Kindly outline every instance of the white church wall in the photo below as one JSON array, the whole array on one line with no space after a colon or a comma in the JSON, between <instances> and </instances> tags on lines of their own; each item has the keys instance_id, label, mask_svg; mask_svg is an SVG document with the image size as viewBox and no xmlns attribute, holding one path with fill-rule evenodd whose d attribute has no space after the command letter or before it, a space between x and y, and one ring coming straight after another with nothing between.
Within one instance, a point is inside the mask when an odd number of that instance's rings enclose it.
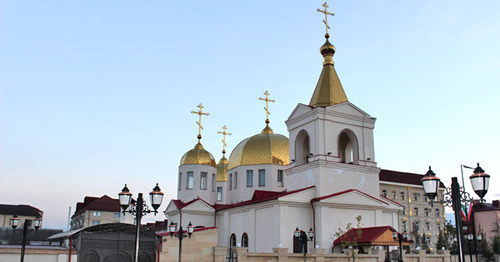
<instances>
[{"instance_id":1,"label":"white church wall","mask_svg":"<svg viewBox=\"0 0 500 262\"><path fill-rule=\"evenodd\" d=\"M256 221L259 226L256 230L255 239L255 252L272 252L272 248L276 246L279 241L280 236L279 231L280 219L279 214L279 210L277 206L275 206L266 208L256 209L255 213Z\"/></svg>"},{"instance_id":2,"label":"white church wall","mask_svg":"<svg viewBox=\"0 0 500 262\"><path fill-rule=\"evenodd\" d=\"M284 171L286 167L281 165L265 164L263 165L245 165L236 167L228 171L227 191L226 192L227 196L226 203L235 203L252 199L255 190L277 191L276 192L284 191L286 188L287 179ZM263 170L265 170L265 186L259 186L259 170ZM247 170L253 170L253 182L251 187L247 186ZM278 170L283 170L283 186L279 186L277 180ZM230 183L229 178L232 174L232 180ZM238 179L235 179L236 175L237 174ZM231 189L228 187L231 185Z\"/></svg>"},{"instance_id":3,"label":"white church wall","mask_svg":"<svg viewBox=\"0 0 500 262\"><path fill-rule=\"evenodd\" d=\"M214 178L216 179L217 170L215 167L207 165L199 165L189 164L187 165L181 165L179 168L179 181L177 199L178 199L184 202L188 202L199 197L211 204L214 204L216 200L216 189L212 191L212 183L217 182L212 180ZM201 189L201 174L202 172L206 173L206 185L205 189ZM192 172L193 178L192 185L188 185L188 172Z\"/></svg>"},{"instance_id":4,"label":"white church wall","mask_svg":"<svg viewBox=\"0 0 500 262\"><path fill-rule=\"evenodd\" d=\"M301 205L294 204L292 205L279 205L279 239L275 242L271 243L272 247L278 247L281 243L281 247L288 248L289 252L293 252L293 242L294 232L297 227L301 230L307 232L313 226L312 217L312 209L309 203Z\"/></svg>"}]
</instances>

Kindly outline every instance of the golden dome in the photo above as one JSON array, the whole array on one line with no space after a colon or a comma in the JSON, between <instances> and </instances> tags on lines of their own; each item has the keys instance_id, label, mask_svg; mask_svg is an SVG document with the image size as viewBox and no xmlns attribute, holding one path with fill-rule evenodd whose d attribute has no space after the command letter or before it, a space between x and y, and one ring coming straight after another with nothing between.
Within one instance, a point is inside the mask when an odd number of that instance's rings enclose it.
<instances>
[{"instance_id":1,"label":"golden dome","mask_svg":"<svg viewBox=\"0 0 500 262\"><path fill-rule=\"evenodd\" d=\"M289 165L289 141L287 137L279 134L274 134L272 129L267 125L261 133L245 139L238 144L232 152L229 159L227 169L231 169L238 166L243 165L270 164L285 165Z\"/></svg>"},{"instance_id":2,"label":"golden dome","mask_svg":"<svg viewBox=\"0 0 500 262\"><path fill-rule=\"evenodd\" d=\"M217 181L219 182L223 182L227 181L227 172L228 160L223 156L217 165Z\"/></svg>"},{"instance_id":3,"label":"golden dome","mask_svg":"<svg viewBox=\"0 0 500 262\"><path fill-rule=\"evenodd\" d=\"M198 142L192 150L190 150L182 156L180 163L180 165L191 164L209 165L214 167L216 166L214 156L213 158L212 154L207 151L203 148L202 144Z\"/></svg>"}]
</instances>

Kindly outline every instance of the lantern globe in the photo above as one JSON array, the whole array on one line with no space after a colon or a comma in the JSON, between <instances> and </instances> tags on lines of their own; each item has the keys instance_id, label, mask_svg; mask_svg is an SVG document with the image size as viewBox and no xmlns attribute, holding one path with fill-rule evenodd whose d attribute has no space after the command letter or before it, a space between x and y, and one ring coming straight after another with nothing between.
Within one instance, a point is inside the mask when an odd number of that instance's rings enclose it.
<instances>
[{"instance_id":1,"label":"lantern globe","mask_svg":"<svg viewBox=\"0 0 500 262\"><path fill-rule=\"evenodd\" d=\"M298 228L298 226L294 232L294 236L297 238L301 236L301 232Z\"/></svg>"},{"instance_id":2,"label":"lantern globe","mask_svg":"<svg viewBox=\"0 0 500 262\"><path fill-rule=\"evenodd\" d=\"M429 169L425 175L421 180L424 190L424 191L426 195L431 201L435 199L438 193L439 186L440 182L440 180L435 174L432 170L430 166L429 165Z\"/></svg>"},{"instance_id":3,"label":"lantern globe","mask_svg":"<svg viewBox=\"0 0 500 262\"><path fill-rule=\"evenodd\" d=\"M158 183L157 182L155 187L154 187L152 192L150 192L150 194L151 204L155 211L159 208L162 202L164 194L161 190L158 185Z\"/></svg>"},{"instance_id":4,"label":"lantern globe","mask_svg":"<svg viewBox=\"0 0 500 262\"><path fill-rule=\"evenodd\" d=\"M120 205L124 212L127 209L131 202L132 198L132 193L130 193L130 191L127 186L127 184L126 183L124 187L122 190L118 195L119 195L119 199Z\"/></svg>"},{"instance_id":5,"label":"lantern globe","mask_svg":"<svg viewBox=\"0 0 500 262\"><path fill-rule=\"evenodd\" d=\"M478 163L476 168L475 168L473 173L470 177L471 184L473 189L476 193L482 200L484 196L485 196L488 190L489 185L490 175L486 174L484 170L480 167L479 163Z\"/></svg>"},{"instance_id":6,"label":"lantern globe","mask_svg":"<svg viewBox=\"0 0 500 262\"><path fill-rule=\"evenodd\" d=\"M19 225L19 219L17 215L15 215L10 219L11 225L14 229Z\"/></svg>"},{"instance_id":7,"label":"lantern globe","mask_svg":"<svg viewBox=\"0 0 500 262\"><path fill-rule=\"evenodd\" d=\"M194 231L194 227L191 222L188 224L187 231L190 236Z\"/></svg>"},{"instance_id":8,"label":"lantern globe","mask_svg":"<svg viewBox=\"0 0 500 262\"><path fill-rule=\"evenodd\" d=\"M310 230L308 232L308 236L311 240L312 238L313 240L315 233L312 229L311 227Z\"/></svg>"},{"instance_id":9,"label":"lantern globe","mask_svg":"<svg viewBox=\"0 0 500 262\"><path fill-rule=\"evenodd\" d=\"M41 227L42 220L40 216L38 215L37 215L33 222L33 227L34 225L35 229L37 229Z\"/></svg>"}]
</instances>

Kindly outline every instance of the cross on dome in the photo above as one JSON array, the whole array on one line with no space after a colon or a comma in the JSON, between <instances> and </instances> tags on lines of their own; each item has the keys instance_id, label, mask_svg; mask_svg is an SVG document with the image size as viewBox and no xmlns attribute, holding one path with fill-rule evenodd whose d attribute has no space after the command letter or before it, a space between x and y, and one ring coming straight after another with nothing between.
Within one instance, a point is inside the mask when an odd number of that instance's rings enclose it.
<instances>
[{"instance_id":1,"label":"cross on dome","mask_svg":"<svg viewBox=\"0 0 500 262\"><path fill-rule=\"evenodd\" d=\"M336 14L328 12L327 9L329 6L328 7L327 2L326 2L322 5L324 8L324 10L322 10L318 8L317 11L325 14L325 20L322 21L325 23L326 29L326 35L324 36L328 36L328 29L330 29L327 18L328 18L328 15L334 16Z\"/></svg>"},{"instance_id":2,"label":"cross on dome","mask_svg":"<svg viewBox=\"0 0 500 262\"><path fill-rule=\"evenodd\" d=\"M266 90L264 94L265 96L265 98L259 98L259 100L262 100L266 102L266 106L264 108L266 112L266 124L269 124L269 114L270 116L269 108L269 104L267 103L271 102L273 103L276 101L274 100L269 99L269 95L270 95L268 91Z\"/></svg>"},{"instance_id":3,"label":"cross on dome","mask_svg":"<svg viewBox=\"0 0 500 262\"><path fill-rule=\"evenodd\" d=\"M221 140L223 143L223 149L222 154L223 152L223 158L226 152L225 149L226 145L227 147L226 140L226 135L233 135L230 133L226 132L227 128L225 124L222 128L223 130L224 131L219 131L216 133L221 134L223 135L223 139Z\"/></svg>"},{"instance_id":4,"label":"cross on dome","mask_svg":"<svg viewBox=\"0 0 500 262\"><path fill-rule=\"evenodd\" d=\"M199 133L197 137L198 139L198 141L199 143L202 137L201 134L201 129L202 131L203 127L201 123L202 117L204 115L208 116L211 115L207 112L203 112L202 110L204 107L201 102L197 107L199 108L199 111L191 111L192 114L198 114L199 116L199 121L196 121L196 122L199 127Z\"/></svg>"}]
</instances>

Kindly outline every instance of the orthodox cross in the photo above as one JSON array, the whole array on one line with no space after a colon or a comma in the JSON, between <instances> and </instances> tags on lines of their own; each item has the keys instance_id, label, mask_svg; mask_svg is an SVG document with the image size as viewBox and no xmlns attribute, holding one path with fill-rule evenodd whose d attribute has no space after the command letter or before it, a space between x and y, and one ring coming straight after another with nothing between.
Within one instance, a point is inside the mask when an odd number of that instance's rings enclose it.
<instances>
[{"instance_id":1,"label":"orthodox cross","mask_svg":"<svg viewBox=\"0 0 500 262\"><path fill-rule=\"evenodd\" d=\"M223 130L224 131L219 131L216 133L224 135L223 136L222 142L223 142L223 153L224 155L226 151L225 150L226 145L227 147L226 140L226 135L231 135L233 134L229 133L226 132L227 128L225 124L222 128Z\"/></svg>"},{"instance_id":2,"label":"orthodox cross","mask_svg":"<svg viewBox=\"0 0 500 262\"><path fill-rule=\"evenodd\" d=\"M270 116L269 108L269 104L267 103L272 102L273 102L274 104L275 100L272 100L268 98L270 94L268 94L270 93L266 90L265 94L264 92L265 98L259 98L259 100L264 100L266 102L266 106L264 108L266 112L266 123L269 123L269 114Z\"/></svg>"},{"instance_id":3,"label":"orthodox cross","mask_svg":"<svg viewBox=\"0 0 500 262\"><path fill-rule=\"evenodd\" d=\"M328 29L330 29L329 24L328 26L328 21L327 19L328 15L334 16L336 14L332 13L329 13L327 10L328 6L329 7L326 2L322 5L324 8L324 10L320 10L318 7L317 11L325 14L325 20L322 21L325 23L326 27L326 33L328 36Z\"/></svg>"},{"instance_id":4,"label":"orthodox cross","mask_svg":"<svg viewBox=\"0 0 500 262\"><path fill-rule=\"evenodd\" d=\"M210 116L209 115L211 114L203 112L202 110L204 107L201 102L197 107L199 108L199 111L191 111L192 114L198 114L199 116L199 121L196 121L199 127L198 141L199 143L202 136L201 135L201 131L203 128L202 123L201 125L202 115Z\"/></svg>"}]
</instances>

